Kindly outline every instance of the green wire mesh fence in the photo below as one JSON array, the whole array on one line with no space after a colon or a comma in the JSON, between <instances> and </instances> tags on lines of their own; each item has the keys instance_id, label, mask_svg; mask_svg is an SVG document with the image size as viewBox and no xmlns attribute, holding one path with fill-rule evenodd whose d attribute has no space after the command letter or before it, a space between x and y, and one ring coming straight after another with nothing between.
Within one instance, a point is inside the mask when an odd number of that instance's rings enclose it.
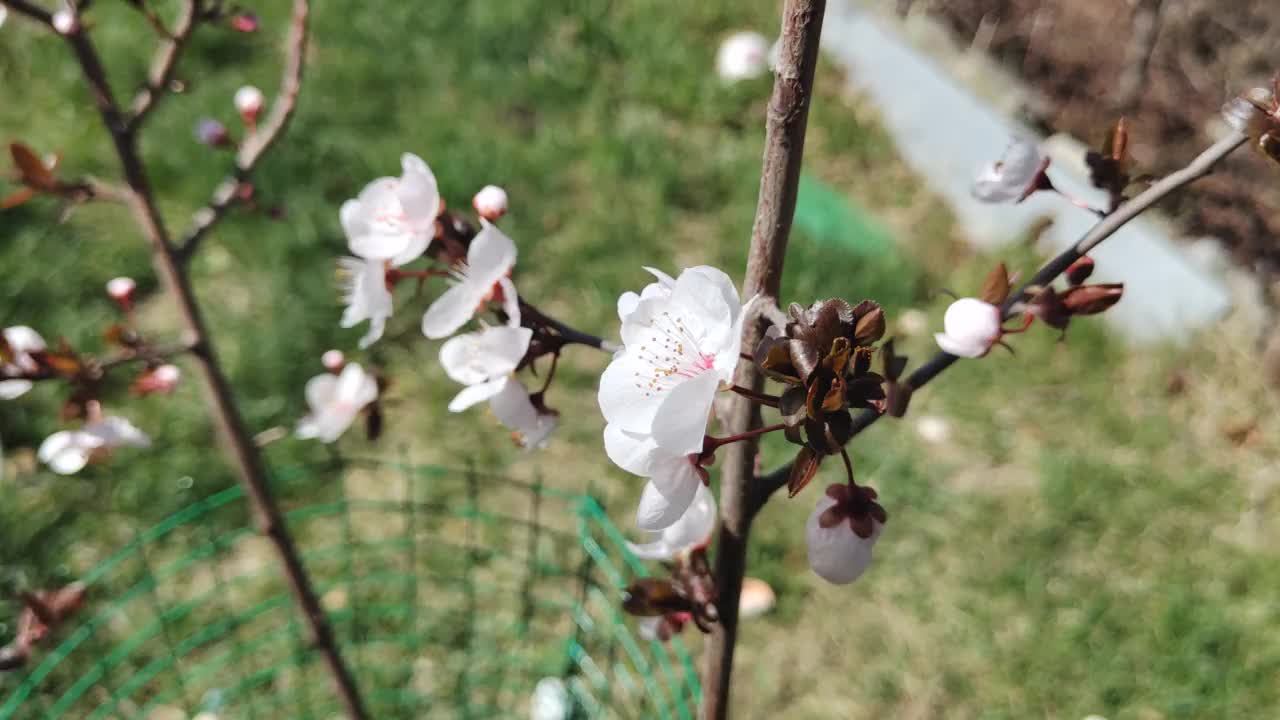
<instances>
[{"instance_id":1,"label":"green wire mesh fence","mask_svg":"<svg viewBox=\"0 0 1280 720\"><path fill-rule=\"evenodd\" d=\"M667 644L641 638L619 609L620 589L646 570L627 549L625 539L593 498L465 470L354 461L342 469L294 470L309 482L339 482L338 498L291 509L288 520L371 713L376 718L447 718L528 717L531 692L541 678L561 678L572 706L571 718L695 718L700 690L692 659L678 638ZM232 488L195 503L147 530L135 531L131 541L81 578L88 586L88 603L21 670L0 679L0 718L184 718L205 711L218 718L336 718L342 710L318 654L309 646L269 544L248 527L240 488Z\"/></svg>"}]
</instances>

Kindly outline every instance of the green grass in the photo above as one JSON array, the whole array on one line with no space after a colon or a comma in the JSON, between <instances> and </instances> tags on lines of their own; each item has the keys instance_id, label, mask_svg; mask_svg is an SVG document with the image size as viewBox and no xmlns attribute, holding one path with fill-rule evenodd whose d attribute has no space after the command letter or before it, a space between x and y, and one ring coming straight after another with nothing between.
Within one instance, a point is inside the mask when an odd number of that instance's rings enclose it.
<instances>
[{"instance_id":1,"label":"green grass","mask_svg":"<svg viewBox=\"0 0 1280 720\"><path fill-rule=\"evenodd\" d=\"M825 587L806 570L801 525L831 468L799 499L773 502L753 529L751 571L780 591L777 613L743 628L735 717L1080 717L1093 712L1116 718L1264 717L1280 701L1276 542L1266 469L1276 456L1275 402L1249 377L1247 355L1229 340L1197 339L1190 349L1131 351L1088 320L1059 345L1048 331L1017 339L1018 355L962 363L916 397L912 417L875 427L852 448L861 478L879 488L892 518L871 573L851 588ZM773 32L776 2L516 1L317 7L307 79L296 123L254 178L262 204L287 208L282 221L238 210L211 236L195 265L196 281L251 428L290 427L304 411L301 389L325 348L353 349L363 330L339 331L332 259L345 251L336 208L372 177L397 172L399 153L413 150L432 164L450 207L465 208L473 191L492 181L510 191L513 211L501 224L521 247L516 283L530 299L588 331L612 334L616 294L647 282L640 265L743 267L756 196L767 81L725 87L711 73L717 39L740 26ZM80 574L160 518L232 484L193 381L174 397L132 400L121 382L106 403L153 433L157 444L66 479L29 466L27 451L56 428L60 391L48 385L0 408L9 471L0 490L2 586L42 585ZM896 319L908 307L926 308L936 327L944 302L934 288L975 289L991 260L960 251L949 217L897 160L869 109L843 96L834 68L823 66L811 120L806 171L875 216L897 239L897 253L875 254L861 232L833 240L821 223L793 238L784 287L788 302L838 295L881 299ZM375 447L353 433L339 444L341 454L480 467L574 491L593 490L626 528L641 483L606 463L593 387L606 358L582 349L567 358L548 401L563 411L563 426L546 452L523 455L482 411L450 417L443 408L454 391L417 328L425 301L405 293L385 339L359 360L384 366L390 377L387 438ZM43 200L0 215L0 325L24 323L91 353L114 314L101 289L110 277L129 273L153 292L147 250L119 208L84 206L59 226L55 203ZM202 32L180 72L189 92L169 99L153 118L142 146L167 219L180 230L226 169L227 157L194 144L190 129L203 114L232 122L231 95L245 81L274 91L284 7L263 7L263 33ZM64 46L10 17L0 50L0 130L43 151L61 150L67 172L114 176L115 164ZM145 27L120 3L97 3L91 15L118 94L126 97L146 66ZM317 473L279 483L291 505L386 490L360 474ZM278 468L329 460L327 448L291 439L270 445L267 458ZM955 430L946 444L924 445L912 427L922 413L945 417ZM174 329L165 297L146 301L143 322L161 338ZM1241 419L1260 422L1254 438L1237 447L1220 432ZM920 360L933 350L928 335L905 338L905 349ZM1016 250L1003 259L1027 271L1035 258ZM1181 395L1165 392L1174 371L1188 378ZM243 513L216 517L221 530L244 524ZM769 443L766 460L782 461L787 448Z\"/></svg>"}]
</instances>

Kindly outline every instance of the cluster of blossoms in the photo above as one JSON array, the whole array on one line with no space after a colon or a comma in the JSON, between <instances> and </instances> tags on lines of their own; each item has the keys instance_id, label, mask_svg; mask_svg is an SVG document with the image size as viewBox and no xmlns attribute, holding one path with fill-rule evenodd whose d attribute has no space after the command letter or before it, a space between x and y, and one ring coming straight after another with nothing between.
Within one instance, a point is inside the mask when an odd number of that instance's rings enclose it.
<instances>
[{"instance_id":1,"label":"cluster of blossoms","mask_svg":"<svg viewBox=\"0 0 1280 720\"><path fill-rule=\"evenodd\" d=\"M521 447L542 447L556 426L558 414L542 402L562 346L576 341L542 320L541 314L521 302L511 276L518 255L515 243L495 223L507 212L507 193L497 186L486 186L475 195L472 203L479 217L479 230L463 217L447 212L433 172L420 157L407 153L401 157L401 176L377 178L341 207L339 217L352 255L339 260L344 308L340 323L345 328L368 324L358 346L364 350L381 339L395 308L394 293L400 281L443 278L449 285L422 314L421 331L428 339L446 339L438 357L448 377L464 386L448 407L458 413L484 401ZM329 374L317 376L306 387L311 412L298 428L298 436L332 442L338 438L363 410L376 409L378 386L373 376L358 364L326 363ZM515 374L547 353L554 357L543 388L532 393ZM474 319L480 329L458 333ZM428 267L420 269L407 268L422 259ZM488 314L497 324L484 322Z\"/></svg>"},{"instance_id":2,"label":"cluster of blossoms","mask_svg":"<svg viewBox=\"0 0 1280 720\"><path fill-rule=\"evenodd\" d=\"M134 375L130 389L135 396L172 393L181 379L181 369L168 361L169 352L148 343L133 326L132 313L136 284L129 278L120 277L107 282L106 293L123 311L126 320L108 327L105 337L118 349L114 356L96 357L77 353L64 341L51 348L38 332L27 326L11 326L0 331L0 400L14 400L26 394L38 381L55 380L65 382L72 390L60 414L64 420L84 422L79 428L58 431L47 437L37 450L37 458L58 474L75 474L91 463L107 459L115 448L147 448L151 443L149 436L125 418L104 413L101 399L107 389L106 380L109 372L139 362L143 368Z\"/></svg>"}]
</instances>

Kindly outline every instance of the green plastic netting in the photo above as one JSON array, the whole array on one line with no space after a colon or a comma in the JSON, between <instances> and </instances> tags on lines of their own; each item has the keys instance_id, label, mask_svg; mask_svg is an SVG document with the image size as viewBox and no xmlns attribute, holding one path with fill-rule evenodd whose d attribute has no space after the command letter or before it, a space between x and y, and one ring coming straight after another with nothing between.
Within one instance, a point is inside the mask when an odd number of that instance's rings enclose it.
<instances>
[{"instance_id":1,"label":"green plastic netting","mask_svg":"<svg viewBox=\"0 0 1280 720\"><path fill-rule=\"evenodd\" d=\"M678 638L668 645L640 638L619 609L619 590L646 570L627 550L624 538L593 498L466 470L358 462L312 472L342 488L337 500L291 508L287 518L373 718L449 718L528 717L531 692L540 678L561 677L573 703L573 718L694 718L700 691L692 659ZM270 546L248 526L246 507L240 488L231 488L193 504L148 530L132 531L132 540L80 578L89 585L87 605L20 670L0 679L0 718L185 718L209 710L219 718L336 718L342 710L318 653L310 648Z\"/></svg>"}]
</instances>

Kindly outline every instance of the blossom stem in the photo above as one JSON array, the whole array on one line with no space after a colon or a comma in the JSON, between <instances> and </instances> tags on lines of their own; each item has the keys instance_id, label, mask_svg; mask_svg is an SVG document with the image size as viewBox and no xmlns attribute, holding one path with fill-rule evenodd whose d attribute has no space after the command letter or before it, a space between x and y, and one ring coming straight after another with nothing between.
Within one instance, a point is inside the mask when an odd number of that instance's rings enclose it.
<instances>
[{"instance_id":1,"label":"blossom stem","mask_svg":"<svg viewBox=\"0 0 1280 720\"><path fill-rule=\"evenodd\" d=\"M1061 190L1053 185L1052 190L1057 193L1071 204L1077 207L1092 213L1100 217L1106 217L1107 213L1099 208L1094 207L1085 201Z\"/></svg>"},{"instance_id":2,"label":"blossom stem","mask_svg":"<svg viewBox=\"0 0 1280 720\"><path fill-rule=\"evenodd\" d=\"M779 407L780 398L778 396L757 392L745 387L738 385L734 385L729 389L738 394L748 398L760 404L775 408Z\"/></svg>"},{"instance_id":3,"label":"blossom stem","mask_svg":"<svg viewBox=\"0 0 1280 720\"><path fill-rule=\"evenodd\" d=\"M521 325L535 329L541 326L554 330L560 339L562 344L580 344L592 347L610 353L615 352L618 348L616 344L599 337L578 330L546 314L522 298L518 301L521 312Z\"/></svg>"},{"instance_id":4,"label":"blossom stem","mask_svg":"<svg viewBox=\"0 0 1280 720\"><path fill-rule=\"evenodd\" d=\"M847 472L849 486L856 487L857 485L854 478L854 472L851 459L846 449L843 445L840 449L840 453Z\"/></svg>"},{"instance_id":5,"label":"blossom stem","mask_svg":"<svg viewBox=\"0 0 1280 720\"><path fill-rule=\"evenodd\" d=\"M386 278L389 285L393 285L404 279L425 279L435 277L447 277L450 273L446 270L435 269L413 270L402 270L395 268L391 268L386 271Z\"/></svg>"},{"instance_id":6,"label":"blossom stem","mask_svg":"<svg viewBox=\"0 0 1280 720\"><path fill-rule=\"evenodd\" d=\"M704 455L713 452L721 446L757 437L786 428L785 423L780 423L774 425L758 428L722 438L718 438L710 436L704 437Z\"/></svg>"}]
</instances>

